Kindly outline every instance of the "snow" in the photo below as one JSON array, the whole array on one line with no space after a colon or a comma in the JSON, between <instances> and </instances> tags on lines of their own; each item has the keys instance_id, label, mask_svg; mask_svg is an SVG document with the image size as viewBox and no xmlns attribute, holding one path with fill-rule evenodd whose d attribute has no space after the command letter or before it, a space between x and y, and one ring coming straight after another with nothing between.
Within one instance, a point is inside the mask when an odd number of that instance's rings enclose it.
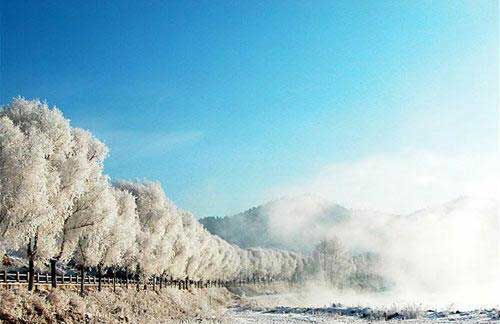
<instances>
[{"instance_id":1,"label":"snow","mask_svg":"<svg viewBox=\"0 0 500 324\"><path fill-rule=\"evenodd\" d=\"M360 296L323 290L319 287L312 288L297 287L292 289L278 285L262 289L253 287L244 291L237 304L226 312L222 319L230 323L362 323L392 320L403 321L411 323L500 323L500 307L490 308L460 308L455 305L439 305L430 303L423 300L419 303L405 301L379 296Z\"/></svg>"},{"instance_id":2,"label":"snow","mask_svg":"<svg viewBox=\"0 0 500 324\"><path fill-rule=\"evenodd\" d=\"M344 323L364 323L376 321L396 320L412 323L449 323L453 322L460 323L500 323L500 310L492 309L477 310L464 312L458 311L453 312L429 310L419 315L419 318L407 318L399 313L385 314L379 311L366 307L338 307L316 308L308 308L278 307L277 308L260 310L235 308L226 314L225 320L235 323Z\"/></svg>"}]
</instances>

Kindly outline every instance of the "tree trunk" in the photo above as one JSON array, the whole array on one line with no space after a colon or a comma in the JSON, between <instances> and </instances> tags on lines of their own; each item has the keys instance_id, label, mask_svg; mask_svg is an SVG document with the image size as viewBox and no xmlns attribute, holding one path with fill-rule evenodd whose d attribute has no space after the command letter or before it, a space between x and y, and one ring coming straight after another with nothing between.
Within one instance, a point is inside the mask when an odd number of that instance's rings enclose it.
<instances>
[{"instance_id":1,"label":"tree trunk","mask_svg":"<svg viewBox=\"0 0 500 324\"><path fill-rule=\"evenodd\" d=\"M138 292L140 289L140 266L138 263L136 266L136 288Z\"/></svg>"},{"instance_id":2,"label":"tree trunk","mask_svg":"<svg viewBox=\"0 0 500 324\"><path fill-rule=\"evenodd\" d=\"M50 261L51 279L51 285L54 289L55 288L57 287L56 268L56 264L57 260L55 259L51 259Z\"/></svg>"},{"instance_id":3,"label":"tree trunk","mask_svg":"<svg viewBox=\"0 0 500 324\"><path fill-rule=\"evenodd\" d=\"M84 289L85 273L85 268L82 264L80 268L81 273L81 277L80 290L80 296L83 296L84 294Z\"/></svg>"},{"instance_id":4,"label":"tree trunk","mask_svg":"<svg viewBox=\"0 0 500 324\"><path fill-rule=\"evenodd\" d=\"M29 264L28 262L28 290L31 291L33 290L34 282L34 255L32 247L32 241L30 237L28 244L28 252L27 250Z\"/></svg>"},{"instance_id":5,"label":"tree trunk","mask_svg":"<svg viewBox=\"0 0 500 324\"><path fill-rule=\"evenodd\" d=\"M112 271L113 279L112 283L113 285L113 292L116 292L116 272L114 268Z\"/></svg>"},{"instance_id":6,"label":"tree trunk","mask_svg":"<svg viewBox=\"0 0 500 324\"><path fill-rule=\"evenodd\" d=\"M97 271L98 281L98 291L101 291L102 289L102 265L100 264L99 263Z\"/></svg>"}]
</instances>

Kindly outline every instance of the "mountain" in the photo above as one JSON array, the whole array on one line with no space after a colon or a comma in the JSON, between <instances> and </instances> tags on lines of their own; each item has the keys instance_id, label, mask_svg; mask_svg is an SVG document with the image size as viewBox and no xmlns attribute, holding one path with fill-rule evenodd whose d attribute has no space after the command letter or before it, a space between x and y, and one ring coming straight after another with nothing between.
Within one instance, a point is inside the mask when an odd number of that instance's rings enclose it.
<instances>
[{"instance_id":1,"label":"mountain","mask_svg":"<svg viewBox=\"0 0 500 324\"><path fill-rule=\"evenodd\" d=\"M324 237L333 225L343 222L351 218L353 212L350 210L316 195L309 194L293 197L288 197L273 201L232 216L220 217L209 217L199 220L208 231L223 238L228 241L244 248L255 247L263 247L289 249L300 251L307 251L323 237Z\"/></svg>"},{"instance_id":2,"label":"mountain","mask_svg":"<svg viewBox=\"0 0 500 324\"><path fill-rule=\"evenodd\" d=\"M499 249L494 244L498 243L490 233L499 229L498 202L494 200L465 197L461 197L441 205L423 209L407 215L396 215L366 210L349 209L316 195L309 194L293 197L288 197L267 203L232 216L220 217L209 217L199 220L208 231L232 243L244 248L257 247L264 247L286 249L304 252L309 252L321 239L334 237L338 238L345 247L352 251L366 251L380 253L407 245L408 249L415 250L425 247L424 254L434 249L438 250L448 243L465 242L468 238L484 236L478 246L487 249ZM442 237L447 237L445 244L440 244ZM429 243L435 243L437 247L433 245L427 249ZM397 251L397 253L408 253L405 251Z\"/></svg>"}]
</instances>

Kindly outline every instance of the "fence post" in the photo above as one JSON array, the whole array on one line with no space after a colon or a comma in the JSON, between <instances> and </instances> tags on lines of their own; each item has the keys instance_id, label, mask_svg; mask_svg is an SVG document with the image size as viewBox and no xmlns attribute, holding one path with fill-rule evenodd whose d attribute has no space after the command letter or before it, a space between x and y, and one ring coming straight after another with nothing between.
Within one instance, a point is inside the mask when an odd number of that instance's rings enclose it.
<instances>
[{"instance_id":1,"label":"fence post","mask_svg":"<svg viewBox=\"0 0 500 324\"><path fill-rule=\"evenodd\" d=\"M55 288L57 287L56 268L56 261L58 260L52 259L50 261L51 279L51 285L54 289Z\"/></svg>"},{"instance_id":2,"label":"fence post","mask_svg":"<svg viewBox=\"0 0 500 324\"><path fill-rule=\"evenodd\" d=\"M116 292L116 273L114 269L112 270L113 280L113 292Z\"/></svg>"},{"instance_id":3,"label":"fence post","mask_svg":"<svg viewBox=\"0 0 500 324\"><path fill-rule=\"evenodd\" d=\"M7 272L5 269L3 272L4 280L4 282L7 283L8 281Z\"/></svg>"},{"instance_id":4,"label":"fence post","mask_svg":"<svg viewBox=\"0 0 500 324\"><path fill-rule=\"evenodd\" d=\"M19 271L16 271L16 282L20 282L20 275Z\"/></svg>"},{"instance_id":5,"label":"fence post","mask_svg":"<svg viewBox=\"0 0 500 324\"><path fill-rule=\"evenodd\" d=\"M84 294L84 287L85 273L85 269L83 265L81 265L81 270L80 268L81 273L81 277L80 290L80 295L83 296Z\"/></svg>"},{"instance_id":6,"label":"fence post","mask_svg":"<svg viewBox=\"0 0 500 324\"><path fill-rule=\"evenodd\" d=\"M102 286L102 268L101 264L98 264L97 268L97 272L98 288L97 286L99 292L100 290L101 292Z\"/></svg>"},{"instance_id":7,"label":"fence post","mask_svg":"<svg viewBox=\"0 0 500 324\"><path fill-rule=\"evenodd\" d=\"M34 270L34 257L32 247L32 242L31 237L29 240L27 253L28 255L28 272L27 276L28 284L28 291L32 291L33 290Z\"/></svg>"}]
</instances>

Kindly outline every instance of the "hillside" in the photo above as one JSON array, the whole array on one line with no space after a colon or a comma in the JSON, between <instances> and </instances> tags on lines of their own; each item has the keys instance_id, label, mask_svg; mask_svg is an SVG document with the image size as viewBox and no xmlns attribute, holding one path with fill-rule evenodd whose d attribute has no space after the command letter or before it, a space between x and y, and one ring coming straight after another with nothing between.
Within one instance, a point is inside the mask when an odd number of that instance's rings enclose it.
<instances>
[{"instance_id":1,"label":"hillside","mask_svg":"<svg viewBox=\"0 0 500 324\"><path fill-rule=\"evenodd\" d=\"M199 220L208 231L223 238L228 241L241 247L268 247L307 251L325 235L331 227L352 218L353 211L315 195L308 194L294 197L287 197L258 206L233 216L219 217L208 217Z\"/></svg>"}]
</instances>

